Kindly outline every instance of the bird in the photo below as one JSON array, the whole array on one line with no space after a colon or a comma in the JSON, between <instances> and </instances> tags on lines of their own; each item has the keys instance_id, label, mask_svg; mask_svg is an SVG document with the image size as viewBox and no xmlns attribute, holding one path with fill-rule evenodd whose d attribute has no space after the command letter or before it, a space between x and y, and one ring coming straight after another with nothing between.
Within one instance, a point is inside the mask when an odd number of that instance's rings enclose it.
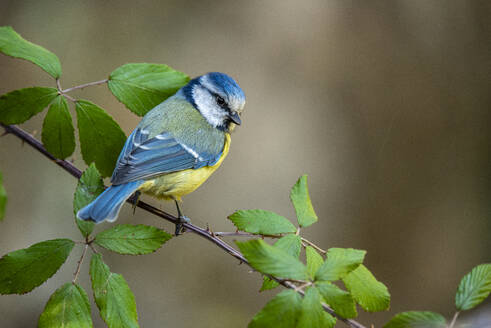
<instances>
[{"instance_id":1,"label":"bird","mask_svg":"<svg viewBox=\"0 0 491 328\"><path fill-rule=\"evenodd\" d=\"M128 198L134 194L134 206L143 192L159 199L174 201L178 212L175 235L180 235L183 222L189 222L188 218L184 216L179 206L182 197L196 190L222 163L228 154L231 140L230 134L237 125L242 125L241 117L245 103L245 94L235 80L226 74L217 72L211 72L192 79L173 95L149 111L142 119L127 139L117 160L111 179L111 185L92 202L78 211L76 215L78 219L89 220L99 223L104 221L113 222L117 219L122 206Z\"/></svg>"}]
</instances>

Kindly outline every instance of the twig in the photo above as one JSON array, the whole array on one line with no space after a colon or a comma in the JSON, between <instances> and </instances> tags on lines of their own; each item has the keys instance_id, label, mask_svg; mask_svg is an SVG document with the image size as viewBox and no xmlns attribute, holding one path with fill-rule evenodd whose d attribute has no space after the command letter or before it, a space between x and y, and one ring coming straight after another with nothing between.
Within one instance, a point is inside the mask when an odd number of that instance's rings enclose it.
<instances>
[{"instance_id":1,"label":"twig","mask_svg":"<svg viewBox=\"0 0 491 328\"><path fill-rule=\"evenodd\" d=\"M89 246L89 244L85 244L85 246L83 250L82 254L78 262L76 270L74 274L74 279L73 277L72 283L75 283L77 279L80 272L81 266L81 265L86 254L86 252Z\"/></svg>"},{"instance_id":2,"label":"twig","mask_svg":"<svg viewBox=\"0 0 491 328\"><path fill-rule=\"evenodd\" d=\"M82 89L86 87L98 85L107 83L108 81L108 79L104 79L99 81L91 82L76 86L62 90L59 90L64 94L73 91L73 90Z\"/></svg>"},{"instance_id":3,"label":"twig","mask_svg":"<svg viewBox=\"0 0 491 328\"><path fill-rule=\"evenodd\" d=\"M73 176L79 179L82 173L79 169L69 162L62 160L56 159L52 154L47 151L41 143L29 134L17 126L13 125L5 125L1 123L0 124L7 132L16 136L30 145L45 156L53 161ZM238 251L221 239L217 234L189 223L183 223L183 227L213 243L237 259L241 262L246 264L252 268L246 258ZM172 215L154 207L147 203L139 201L136 206L141 208L163 219L175 224L179 219ZM327 305L323 304L325 311L336 317L351 327L356 328L367 328L353 319L345 319L336 314L333 309ZM285 287L296 290L297 286L291 282L270 276L274 280ZM303 289L297 291L302 295L304 295ZM96 252L90 244L88 245ZM131 202L130 198L127 202Z\"/></svg>"},{"instance_id":4,"label":"twig","mask_svg":"<svg viewBox=\"0 0 491 328\"><path fill-rule=\"evenodd\" d=\"M453 328L460 313L460 311L459 311L455 312L455 313L449 326L447 327L449 328Z\"/></svg>"},{"instance_id":5,"label":"twig","mask_svg":"<svg viewBox=\"0 0 491 328\"><path fill-rule=\"evenodd\" d=\"M323 254L326 254L327 252L316 245L308 240L302 237L301 239L302 241L303 242L311 246Z\"/></svg>"},{"instance_id":6,"label":"twig","mask_svg":"<svg viewBox=\"0 0 491 328\"><path fill-rule=\"evenodd\" d=\"M280 238L283 236L279 235L269 235L255 234L244 232L237 231L235 232L215 232L213 233L217 236L226 237L236 236L237 237L261 237L276 238Z\"/></svg>"}]
</instances>

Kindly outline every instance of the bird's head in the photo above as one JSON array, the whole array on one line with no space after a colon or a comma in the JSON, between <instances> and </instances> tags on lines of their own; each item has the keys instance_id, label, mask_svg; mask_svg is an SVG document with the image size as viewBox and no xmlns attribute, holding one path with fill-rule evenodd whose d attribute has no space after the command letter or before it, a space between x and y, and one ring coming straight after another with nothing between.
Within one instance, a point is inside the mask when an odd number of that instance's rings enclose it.
<instances>
[{"instance_id":1,"label":"bird's head","mask_svg":"<svg viewBox=\"0 0 491 328\"><path fill-rule=\"evenodd\" d=\"M218 129L228 132L232 131L235 125L241 125L241 120L240 116L245 104L245 96L242 90L239 86L232 78L225 74L217 72L212 72L198 77L190 81L182 90L186 98L201 114L206 119L209 124Z\"/></svg>"}]
</instances>

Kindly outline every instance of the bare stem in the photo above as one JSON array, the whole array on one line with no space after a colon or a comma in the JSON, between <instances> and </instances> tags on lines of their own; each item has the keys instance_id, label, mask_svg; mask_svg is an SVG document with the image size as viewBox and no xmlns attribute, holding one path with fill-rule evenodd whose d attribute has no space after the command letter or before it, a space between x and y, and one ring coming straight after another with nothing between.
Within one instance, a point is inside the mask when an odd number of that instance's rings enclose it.
<instances>
[{"instance_id":1,"label":"bare stem","mask_svg":"<svg viewBox=\"0 0 491 328\"><path fill-rule=\"evenodd\" d=\"M47 151L41 143L31 135L15 125L5 125L1 123L0 124L8 133L14 135L27 143L75 177L80 178L82 172L71 163L64 160L56 159L51 153ZM230 245L219 238L218 234L206 229L201 228L190 223L183 223L183 227L187 230L213 243L218 247L237 259L242 263L246 264L252 268L250 264L244 256ZM174 224L179 222L178 218L151 205L140 200L136 206L161 218ZM336 317L352 328L367 328L353 319L346 319L336 314L332 308L325 304L322 305L325 311ZM304 295L303 290L299 289L294 283L271 276L269 277L285 287L296 290L302 295ZM310 242L302 239L302 240L320 251L324 251L314 245ZM87 241L87 245L95 252L97 252L93 247L91 243ZM131 196L127 201L131 203L132 199ZM238 232L238 236L245 235ZM279 236L275 236L277 239Z\"/></svg>"},{"instance_id":2,"label":"bare stem","mask_svg":"<svg viewBox=\"0 0 491 328\"><path fill-rule=\"evenodd\" d=\"M86 87L98 85L107 83L108 81L108 79L104 79L99 81L91 82L76 86L62 90L59 90L64 94L73 91L73 90L82 89Z\"/></svg>"},{"instance_id":3,"label":"bare stem","mask_svg":"<svg viewBox=\"0 0 491 328\"><path fill-rule=\"evenodd\" d=\"M82 254L78 262L76 270L74 274L74 279L73 277L72 283L75 283L77 279L80 272L81 266L81 265L86 254L87 250L89 246L89 244L85 244L85 246L83 250Z\"/></svg>"},{"instance_id":4,"label":"bare stem","mask_svg":"<svg viewBox=\"0 0 491 328\"><path fill-rule=\"evenodd\" d=\"M327 252L315 244L306 239L302 237L301 239L304 243L309 245L311 246L323 254L326 254Z\"/></svg>"},{"instance_id":5,"label":"bare stem","mask_svg":"<svg viewBox=\"0 0 491 328\"><path fill-rule=\"evenodd\" d=\"M234 236L239 237L259 237L276 238L280 238L283 236L279 235L269 235L255 234L244 232L237 231L235 232L213 232L213 233L215 236L226 237Z\"/></svg>"},{"instance_id":6,"label":"bare stem","mask_svg":"<svg viewBox=\"0 0 491 328\"><path fill-rule=\"evenodd\" d=\"M460 311L459 311L455 312L455 313L449 326L447 327L449 328L453 328L460 313Z\"/></svg>"}]
</instances>

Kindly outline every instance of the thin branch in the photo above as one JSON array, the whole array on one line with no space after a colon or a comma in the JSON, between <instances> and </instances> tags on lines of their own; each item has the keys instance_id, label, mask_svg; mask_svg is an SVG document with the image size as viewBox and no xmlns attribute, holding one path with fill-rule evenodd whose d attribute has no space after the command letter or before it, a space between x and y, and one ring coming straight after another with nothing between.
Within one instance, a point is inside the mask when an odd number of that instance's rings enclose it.
<instances>
[{"instance_id":1,"label":"thin branch","mask_svg":"<svg viewBox=\"0 0 491 328\"><path fill-rule=\"evenodd\" d=\"M78 262L76 270L74 274L74 279L73 277L72 283L75 283L77 279L80 272L81 266L82 263L86 254L87 250L90 244L86 243L81 256Z\"/></svg>"},{"instance_id":2,"label":"thin branch","mask_svg":"<svg viewBox=\"0 0 491 328\"><path fill-rule=\"evenodd\" d=\"M104 84L108 82L108 79L104 79L99 81L91 82L76 86L62 90L59 90L64 94L73 91L73 90L82 89L86 87L98 85Z\"/></svg>"},{"instance_id":3,"label":"thin branch","mask_svg":"<svg viewBox=\"0 0 491 328\"><path fill-rule=\"evenodd\" d=\"M459 311L455 312L455 313L449 326L447 327L449 328L453 328L460 313L460 311Z\"/></svg>"},{"instance_id":4,"label":"thin branch","mask_svg":"<svg viewBox=\"0 0 491 328\"><path fill-rule=\"evenodd\" d=\"M238 237L259 237L276 238L280 238L283 236L279 235L271 235L255 234L244 232L237 231L235 232L214 232L212 233L216 236L223 237L229 237L233 236Z\"/></svg>"},{"instance_id":5,"label":"thin branch","mask_svg":"<svg viewBox=\"0 0 491 328\"><path fill-rule=\"evenodd\" d=\"M317 245L302 237L301 239L302 241L303 242L311 246L323 254L326 254L327 252L321 248L317 246Z\"/></svg>"},{"instance_id":6,"label":"thin branch","mask_svg":"<svg viewBox=\"0 0 491 328\"><path fill-rule=\"evenodd\" d=\"M82 172L71 163L64 160L57 159L43 147L41 143L29 134L17 126L13 125L5 125L1 123L0 124L9 134L13 134L33 147L45 156L53 161L73 176L79 179ZM183 227L211 242L237 259L242 263L246 264L252 268L246 258L238 251L218 237L217 234L189 223L183 223ZM174 224L178 222L178 218L155 207L145 202L139 201L136 206ZM336 314L333 309L323 303L324 310L353 328L367 328L353 319L345 319ZM285 287L295 290L297 287L294 283L270 276L274 280ZM303 289L297 291L302 295L304 295ZM132 201L131 197L128 202ZM91 244L88 245L92 248Z\"/></svg>"}]
</instances>

